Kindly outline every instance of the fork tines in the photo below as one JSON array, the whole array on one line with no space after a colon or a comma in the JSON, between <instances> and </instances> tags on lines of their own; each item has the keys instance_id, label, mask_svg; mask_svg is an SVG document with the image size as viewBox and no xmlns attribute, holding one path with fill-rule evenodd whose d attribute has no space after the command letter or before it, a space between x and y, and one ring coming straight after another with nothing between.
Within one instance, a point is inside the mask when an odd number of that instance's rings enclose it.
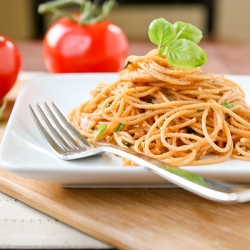
<instances>
[{"instance_id":1,"label":"fork tines","mask_svg":"<svg viewBox=\"0 0 250 250\"><path fill-rule=\"evenodd\" d=\"M84 138L76 128L71 124L67 118L57 106L54 102L51 103L51 107L45 102L44 104L46 111L38 104L36 105L38 111L40 115L33 109L31 105L29 105L33 117L41 133L52 148L61 154L67 151L73 151L78 150L85 149L91 146L88 141Z\"/></svg>"}]
</instances>

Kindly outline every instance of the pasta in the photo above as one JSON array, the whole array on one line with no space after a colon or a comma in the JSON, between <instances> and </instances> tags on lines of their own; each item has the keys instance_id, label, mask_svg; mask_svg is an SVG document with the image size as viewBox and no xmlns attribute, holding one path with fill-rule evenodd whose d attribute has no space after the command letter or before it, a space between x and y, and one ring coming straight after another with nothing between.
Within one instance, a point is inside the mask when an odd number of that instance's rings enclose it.
<instances>
[{"instance_id":1,"label":"pasta","mask_svg":"<svg viewBox=\"0 0 250 250\"><path fill-rule=\"evenodd\" d=\"M169 65L166 59L158 56L155 49L144 56L130 56L127 60L127 66L119 75L117 81L110 83L99 83L92 91L92 98L73 110L69 116L70 121L74 124L89 141L104 140L108 142L117 144L122 147L128 147L174 166L211 164L221 162L231 157L242 160L250 160L250 107L246 104L244 91L235 83L225 77L203 72L201 68L197 68L190 70L178 70ZM98 128L101 123L105 126L101 134Z\"/></svg>"}]
</instances>

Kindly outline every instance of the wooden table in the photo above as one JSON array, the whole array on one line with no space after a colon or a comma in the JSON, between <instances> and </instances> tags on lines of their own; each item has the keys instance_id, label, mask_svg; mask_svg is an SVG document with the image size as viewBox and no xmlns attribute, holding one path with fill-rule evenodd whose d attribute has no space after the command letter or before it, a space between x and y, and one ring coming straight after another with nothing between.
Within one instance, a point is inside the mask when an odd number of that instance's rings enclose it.
<instances>
[{"instance_id":1,"label":"wooden table","mask_svg":"<svg viewBox=\"0 0 250 250\"><path fill-rule=\"evenodd\" d=\"M207 54L208 60L203 67L204 71L221 74L242 74L246 75L250 74L250 44L246 43L227 43L219 42L205 41L200 44ZM27 71L45 71L42 54L42 47L40 41L33 41L31 42L19 42L18 45L20 49L23 56L22 70ZM157 48L156 46L150 43L134 42L130 44L129 54L140 55L145 55L149 50Z\"/></svg>"},{"instance_id":2,"label":"wooden table","mask_svg":"<svg viewBox=\"0 0 250 250\"><path fill-rule=\"evenodd\" d=\"M231 205L226 205L212 202L199 197L179 188L167 189L160 188L118 189L66 189L58 185L37 182L19 177L0 169L0 191L76 229L108 244L98 248L107 248L111 245L116 248L129 249L249 249L250 241L249 237L250 231L250 203ZM208 61L204 67L204 71L226 74L250 74L250 44L242 44L217 43L207 41L202 43L203 48L207 51ZM18 43L23 57L22 71L46 71L43 65L41 41ZM130 54L144 54L155 46L145 43L131 43ZM11 101L9 107L5 114L5 121L11 111ZM1 133L5 124L1 122ZM11 97L15 97L17 90Z\"/></svg>"}]
</instances>

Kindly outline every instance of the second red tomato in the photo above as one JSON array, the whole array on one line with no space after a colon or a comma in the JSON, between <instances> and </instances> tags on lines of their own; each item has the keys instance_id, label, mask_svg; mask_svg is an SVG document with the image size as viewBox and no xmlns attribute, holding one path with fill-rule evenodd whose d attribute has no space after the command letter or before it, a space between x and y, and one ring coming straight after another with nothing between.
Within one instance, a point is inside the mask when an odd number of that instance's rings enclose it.
<instances>
[{"instance_id":1,"label":"second red tomato","mask_svg":"<svg viewBox=\"0 0 250 250\"><path fill-rule=\"evenodd\" d=\"M107 20L92 24L86 25L82 25L74 22L67 17L61 19L51 26L45 35L43 45L45 65L48 71L55 73L89 72L116 72L122 69L126 58L128 54L128 43L127 38L123 31L117 26Z\"/></svg>"},{"instance_id":2,"label":"second red tomato","mask_svg":"<svg viewBox=\"0 0 250 250\"><path fill-rule=\"evenodd\" d=\"M15 83L16 80L21 66L21 58L19 50L16 44L9 38L3 35L0 35L0 100L8 93Z\"/></svg>"}]
</instances>

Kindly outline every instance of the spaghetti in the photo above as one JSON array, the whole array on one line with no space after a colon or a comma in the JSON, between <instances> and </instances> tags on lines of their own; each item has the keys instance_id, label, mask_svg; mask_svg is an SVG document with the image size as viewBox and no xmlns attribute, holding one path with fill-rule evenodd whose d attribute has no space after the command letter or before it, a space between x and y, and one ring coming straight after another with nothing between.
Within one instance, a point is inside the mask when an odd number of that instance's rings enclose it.
<instances>
[{"instance_id":1,"label":"spaghetti","mask_svg":"<svg viewBox=\"0 0 250 250\"><path fill-rule=\"evenodd\" d=\"M126 69L120 72L118 80L112 83L99 83L92 92L93 98L84 103L72 111L69 117L71 121L89 141L104 140L110 143L115 143L122 147L129 147L138 152L143 153L169 164L177 166L190 165L199 165L217 163L224 161L230 157L242 160L250 160L250 108L244 100L245 96L241 87L227 78L203 72L201 68L197 68L190 70L178 70L169 65L164 58L158 56L154 50L143 56L128 56ZM101 134L99 128L100 124L104 126Z\"/></svg>"}]
</instances>

